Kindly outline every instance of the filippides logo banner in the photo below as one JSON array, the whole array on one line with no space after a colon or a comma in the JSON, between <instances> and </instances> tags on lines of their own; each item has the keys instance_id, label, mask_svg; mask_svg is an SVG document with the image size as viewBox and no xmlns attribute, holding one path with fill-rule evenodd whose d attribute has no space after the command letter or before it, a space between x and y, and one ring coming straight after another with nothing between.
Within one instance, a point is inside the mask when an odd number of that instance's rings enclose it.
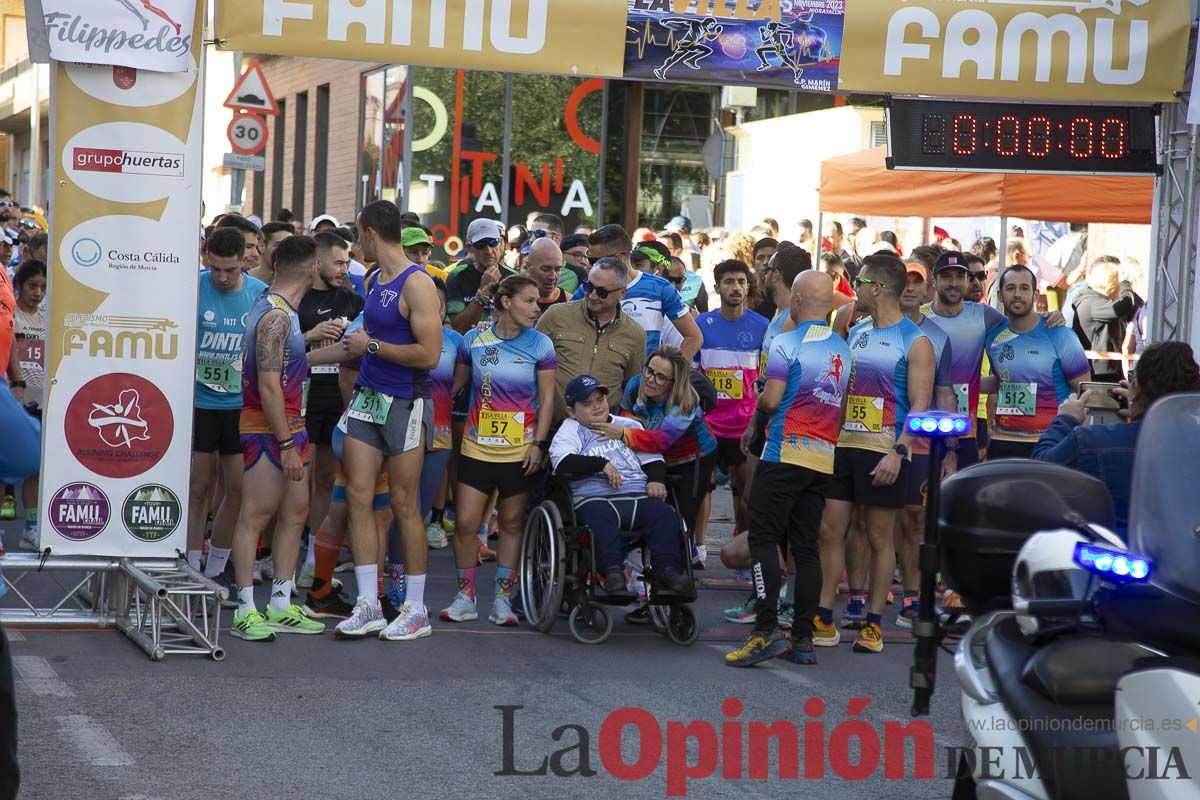
<instances>
[{"instance_id":1,"label":"filippides logo banner","mask_svg":"<svg viewBox=\"0 0 1200 800\"><path fill-rule=\"evenodd\" d=\"M50 258L52 292L47 343L48 396L44 417L41 547L63 555L171 557L184 546L190 462L196 340L203 82L198 35L185 52L189 72L148 71L121 66L89 66L55 63L51 85L54 187ZM170 13L186 16L187 30L202 30L201 10L193 0L184 11L176 1Z\"/></svg>"},{"instance_id":2,"label":"filippides logo banner","mask_svg":"<svg viewBox=\"0 0 1200 800\"><path fill-rule=\"evenodd\" d=\"M240 0L218 2L216 16L217 39L222 49L268 54L380 61L470 69L618 78L622 77L627 0L420 0L404 2L377 0Z\"/></svg>"},{"instance_id":3,"label":"filippides logo banner","mask_svg":"<svg viewBox=\"0 0 1200 800\"><path fill-rule=\"evenodd\" d=\"M956 0L854 0L846 5L844 56L839 75L839 90L942 96L1108 102L1173 102L1183 83L1190 30L1189 3L1172 0L978 0L969 4Z\"/></svg>"},{"instance_id":4,"label":"filippides logo banner","mask_svg":"<svg viewBox=\"0 0 1200 800\"><path fill-rule=\"evenodd\" d=\"M40 0L51 57L57 61L103 64L166 72L184 72L190 67L194 24L195 0Z\"/></svg>"}]
</instances>

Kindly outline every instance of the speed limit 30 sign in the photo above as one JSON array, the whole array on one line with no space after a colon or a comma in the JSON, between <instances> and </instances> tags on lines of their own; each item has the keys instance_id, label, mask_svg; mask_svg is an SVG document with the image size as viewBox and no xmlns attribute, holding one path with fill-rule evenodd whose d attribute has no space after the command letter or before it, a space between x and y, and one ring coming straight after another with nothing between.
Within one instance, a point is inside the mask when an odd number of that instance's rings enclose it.
<instances>
[{"instance_id":1,"label":"speed limit 30 sign","mask_svg":"<svg viewBox=\"0 0 1200 800\"><path fill-rule=\"evenodd\" d=\"M227 136L233 150L237 153L244 155L253 155L262 152L267 145L268 133L267 126L264 118L253 114L236 114L227 128Z\"/></svg>"}]
</instances>

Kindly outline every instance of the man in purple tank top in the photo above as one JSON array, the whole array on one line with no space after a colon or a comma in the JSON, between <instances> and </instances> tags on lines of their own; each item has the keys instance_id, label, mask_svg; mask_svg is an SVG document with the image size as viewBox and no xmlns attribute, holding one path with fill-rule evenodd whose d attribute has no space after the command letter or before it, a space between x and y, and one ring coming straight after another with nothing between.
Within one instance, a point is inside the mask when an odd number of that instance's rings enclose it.
<instances>
[{"instance_id":1,"label":"man in purple tank top","mask_svg":"<svg viewBox=\"0 0 1200 800\"><path fill-rule=\"evenodd\" d=\"M400 210L390 201L378 201L365 206L356 222L365 260L376 262L379 268L366 299L363 331L347 337L347 346L353 351L365 350L360 375L343 422L346 435L343 454L351 547L359 593L353 615L335 627L339 638L361 638L374 633L387 640L402 641L428 636L431 631L424 596L428 544L417 495L425 449L431 447L434 433L430 370L436 367L442 351L442 322L436 290L427 273L403 254ZM386 545L386 531L377 528L372 507L375 484L386 459L391 505L401 535L407 578L407 599L390 625L383 618L378 586L378 563Z\"/></svg>"}]
</instances>

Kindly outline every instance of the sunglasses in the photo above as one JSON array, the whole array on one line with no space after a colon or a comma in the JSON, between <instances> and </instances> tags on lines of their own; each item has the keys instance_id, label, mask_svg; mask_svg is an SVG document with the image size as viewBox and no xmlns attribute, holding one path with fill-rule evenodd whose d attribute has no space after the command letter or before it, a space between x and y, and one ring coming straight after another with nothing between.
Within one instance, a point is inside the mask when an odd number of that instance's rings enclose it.
<instances>
[{"instance_id":1,"label":"sunglasses","mask_svg":"<svg viewBox=\"0 0 1200 800\"><path fill-rule=\"evenodd\" d=\"M968 273L969 278L973 280L981 281L985 280L986 276L986 271L973 271Z\"/></svg>"},{"instance_id":2,"label":"sunglasses","mask_svg":"<svg viewBox=\"0 0 1200 800\"><path fill-rule=\"evenodd\" d=\"M500 244L501 240L498 238L488 238L475 241L471 245L472 248L477 249L487 249L494 248Z\"/></svg>"},{"instance_id":3,"label":"sunglasses","mask_svg":"<svg viewBox=\"0 0 1200 800\"><path fill-rule=\"evenodd\" d=\"M583 291L585 297L594 292L600 300L605 300L612 294L620 290L617 289L609 289L602 287L596 286L589 281L585 281L582 285Z\"/></svg>"},{"instance_id":4,"label":"sunglasses","mask_svg":"<svg viewBox=\"0 0 1200 800\"><path fill-rule=\"evenodd\" d=\"M682 286L686 281L686 277L669 277L668 279L673 285L678 286Z\"/></svg>"},{"instance_id":5,"label":"sunglasses","mask_svg":"<svg viewBox=\"0 0 1200 800\"><path fill-rule=\"evenodd\" d=\"M632 254L628 251L622 251L611 256L594 256L589 253L586 256L590 264L594 266L597 262L604 258L615 258L619 259L623 256L628 256Z\"/></svg>"},{"instance_id":6,"label":"sunglasses","mask_svg":"<svg viewBox=\"0 0 1200 800\"><path fill-rule=\"evenodd\" d=\"M648 365L644 368L643 373L644 379L648 381L653 380L660 385L669 383L674 379L671 377L657 372Z\"/></svg>"},{"instance_id":7,"label":"sunglasses","mask_svg":"<svg viewBox=\"0 0 1200 800\"><path fill-rule=\"evenodd\" d=\"M857 277L854 281L854 286L868 285L872 285L881 286L880 282L868 278L862 277Z\"/></svg>"},{"instance_id":8,"label":"sunglasses","mask_svg":"<svg viewBox=\"0 0 1200 800\"><path fill-rule=\"evenodd\" d=\"M549 235L549 231L542 229L530 229L528 232L531 241L534 240L545 237Z\"/></svg>"}]
</instances>

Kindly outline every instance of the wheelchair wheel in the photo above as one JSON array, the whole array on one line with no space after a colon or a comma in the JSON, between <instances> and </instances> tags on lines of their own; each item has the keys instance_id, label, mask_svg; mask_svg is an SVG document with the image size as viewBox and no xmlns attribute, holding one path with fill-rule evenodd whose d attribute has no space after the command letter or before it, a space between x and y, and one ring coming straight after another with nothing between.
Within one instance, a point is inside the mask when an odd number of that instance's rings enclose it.
<instances>
[{"instance_id":1,"label":"wheelchair wheel","mask_svg":"<svg viewBox=\"0 0 1200 800\"><path fill-rule=\"evenodd\" d=\"M658 604L652 604L649 606L651 623L658 632L666 634L670 610L669 606Z\"/></svg>"},{"instance_id":2,"label":"wheelchair wheel","mask_svg":"<svg viewBox=\"0 0 1200 800\"><path fill-rule=\"evenodd\" d=\"M683 646L690 646L698 639L700 631L694 612L689 605L672 605L669 609L666 631L668 638L676 644Z\"/></svg>"},{"instance_id":3,"label":"wheelchair wheel","mask_svg":"<svg viewBox=\"0 0 1200 800\"><path fill-rule=\"evenodd\" d=\"M613 623L612 618L607 609L602 606L590 604L586 606L577 606L572 609L568 622L573 637L579 642L585 644L599 644L607 638L612 629Z\"/></svg>"},{"instance_id":4,"label":"wheelchair wheel","mask_svg":"<svg viewBox=\"0 0 1200 800\"><path fill-rule=\"evenodd\" d=\"M520 584L521 595L527 621L535 630L545 633L553 627L562 605L566 570L566 548L562 533L562 522L560 512L554 503L546 500L531 511L527 520L522 544Z\"/></svg>"}]
</instances>

